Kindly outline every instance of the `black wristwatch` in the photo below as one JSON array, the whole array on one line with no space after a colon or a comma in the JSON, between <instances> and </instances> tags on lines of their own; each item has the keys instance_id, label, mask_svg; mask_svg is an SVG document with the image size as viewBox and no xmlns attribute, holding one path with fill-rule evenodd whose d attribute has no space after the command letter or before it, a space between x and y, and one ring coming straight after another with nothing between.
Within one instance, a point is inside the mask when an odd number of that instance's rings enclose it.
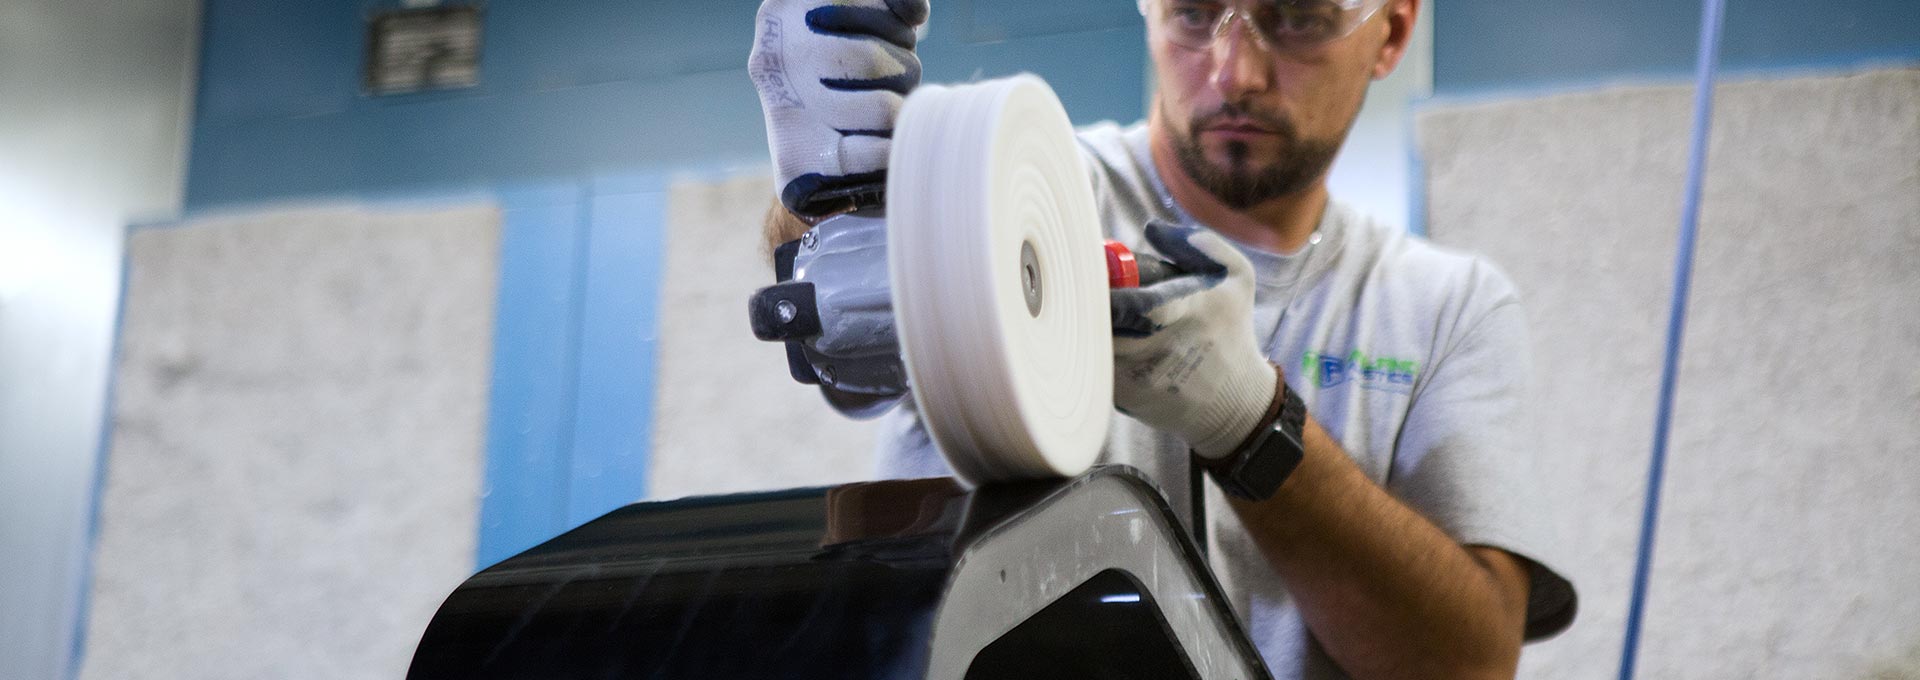
<instances>
[{"instance_id":1,"label":"black wristwatch","mask_svg":"<svg viewBox=\"0 0 1920 680\"><path fill-rule=\"evenodd\" d=\"M1298 395L1289 388L1282 377L1277 380L1276 393L1260 428L1230 455L1219 459L1195 458L1226 494L1243 500L1256 501L1265 500L1274 494L1303 459L1304 453L1302 434L1306 415L1305 405Z\"/></svg>"}]
</instances>

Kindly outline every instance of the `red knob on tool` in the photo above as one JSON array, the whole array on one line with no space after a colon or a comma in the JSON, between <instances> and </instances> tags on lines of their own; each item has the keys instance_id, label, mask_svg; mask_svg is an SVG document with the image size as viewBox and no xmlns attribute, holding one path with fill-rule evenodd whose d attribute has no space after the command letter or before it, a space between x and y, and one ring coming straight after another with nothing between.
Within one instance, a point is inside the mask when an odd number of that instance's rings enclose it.
<instances>
[{"instance_id":1,"label":"red knob on tool","mask_svg":"<svg viewBox=\"0 0 1920 680\"><path fill-rule=\"evenodd\" d=\"M1104 244L1110 288L1136 288L1141 284L1137 260L1133 252L1124 244L1116 240L1108 239Z\"/></svg>"}]
</instances>

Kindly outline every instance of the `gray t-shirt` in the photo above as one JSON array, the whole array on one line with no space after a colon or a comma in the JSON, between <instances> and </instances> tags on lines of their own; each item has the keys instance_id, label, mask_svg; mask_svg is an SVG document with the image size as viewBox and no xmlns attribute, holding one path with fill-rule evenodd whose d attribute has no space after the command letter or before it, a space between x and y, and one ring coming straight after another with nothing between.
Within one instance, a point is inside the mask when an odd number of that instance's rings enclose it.
<instances>
[{"instance_id":1,"label":"gray t-shirt","mask_svg":"<svg viewBox=\"0 0 1920 680\"><path fill-rule=\"evenodd\" d=\"M1288 385L1301 395L1313 419L1329 431L1367 475L1464 544L1497 547L1534 561L1528 639L1551 635L1570 623L1575 606L1573 588L1556 570L1557 545L1532 460L1538 453L1524 394L1530 368L1525 322L1517 294L1506 276L1483 258L1448 250L1366 218L1338 201L1331 203L1319 223L1317 242L1287 256L1240 245L1256 270L1254 330L1269 359L1283 367ZM1208 483L1206 511L1212 567L1276 678L1344 678L1314 642L1288 594L1216 489ZM1079 131L1108 235L1143 249L1142 228L1150 219L1199 226L1165 191L1147 153L1147 126L1103 123ZM1101 462L1132 464L1156 482L1176 509L1188 508L1188 448L1174 437L1117 414ZM883 477L915 477L951 474L911 410L901 408L884 420L878 455Z\"/></svg>"}]
</instances>

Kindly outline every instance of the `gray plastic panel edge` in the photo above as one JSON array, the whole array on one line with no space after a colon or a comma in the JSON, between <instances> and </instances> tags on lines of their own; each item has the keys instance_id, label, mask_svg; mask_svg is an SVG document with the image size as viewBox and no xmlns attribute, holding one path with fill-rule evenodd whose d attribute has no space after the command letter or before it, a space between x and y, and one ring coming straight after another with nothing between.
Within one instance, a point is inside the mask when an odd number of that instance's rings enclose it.
<instances>
[{"instance_id":1,"label":"gray plastic panel edge","mask_svg":"<svg viewBox=\"0 0 1920 680\"><path fill-rule=\"evenodd\" d=\"M1185 653L1203 678L1226 680L1272 680L1212 575L1199 573L1205 563L1162 496L1128 466L1104 466L1053 491L1049 496L976 538L956 564L933 627L928 680L961 680L979 652L1009 630L1095 575L1110 568L1123 570L1135 576L1157 603Z\"/></svg>"}]
</instances>

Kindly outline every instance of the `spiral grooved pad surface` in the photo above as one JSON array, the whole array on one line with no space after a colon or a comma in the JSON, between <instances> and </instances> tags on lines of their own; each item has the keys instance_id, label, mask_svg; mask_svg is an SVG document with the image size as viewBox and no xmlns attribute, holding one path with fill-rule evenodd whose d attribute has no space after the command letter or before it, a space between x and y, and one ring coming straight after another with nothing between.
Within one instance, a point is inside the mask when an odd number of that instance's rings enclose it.
<instances>
[{"instance_id":1,"label":"spiral grooved pad surface","mask_svg":"<svg viewBox=\"0 0 1920 680\"><path fill-rule=\"evenodd\" d=\"M901 349L920 416L938 448L961 477L971 482L1072 475L1087 469L1098 455L1112 411L1112 355L1105 258L1090 182L1069 120L1052 90L1036 76L1021 76L954 87L924 86L909 96L895 127L888 183L889 269Z\"/></svg>"}]
</instances>

